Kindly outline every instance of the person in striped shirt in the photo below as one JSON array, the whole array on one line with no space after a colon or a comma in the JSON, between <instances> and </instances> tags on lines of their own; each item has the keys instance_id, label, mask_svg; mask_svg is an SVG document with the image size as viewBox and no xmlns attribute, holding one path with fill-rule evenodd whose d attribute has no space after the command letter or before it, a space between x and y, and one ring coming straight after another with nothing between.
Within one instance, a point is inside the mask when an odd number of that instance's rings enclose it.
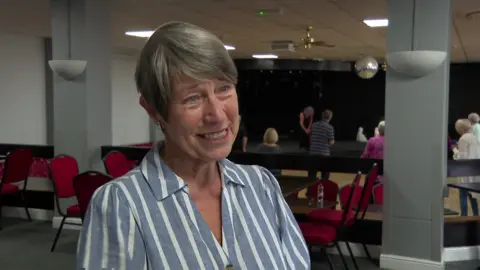
<instances>
[{"instance_id":1,"label":"person in striped shirt","mask_svg":"<svg viewBox=\"0 0 480 270\"><path fill-rule=\"evenodd\" d=\"M310 269L310 259L307 247L293 215L283 196L277 180L268 170L260 166L240 165L227 160L239 128L238 102L235 86L237 79L237 70L222 42L208 31L188 23L172 22L160 26L148 40L141 52L137 65L135 77L141 103L152 119L164 130L165 140L156 144L138 166L124 176L105 185L95 192L84 220L77 251L77 269L170 269L174 270L201 269L269 269Z\"/></svg>"}]
</instances>

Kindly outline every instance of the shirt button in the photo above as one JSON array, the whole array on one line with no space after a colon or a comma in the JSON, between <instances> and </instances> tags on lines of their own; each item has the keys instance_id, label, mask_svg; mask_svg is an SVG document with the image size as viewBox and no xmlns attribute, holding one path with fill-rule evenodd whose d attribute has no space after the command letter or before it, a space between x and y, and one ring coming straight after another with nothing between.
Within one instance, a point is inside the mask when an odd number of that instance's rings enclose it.
<instances>
[{"instance_id":1,"label":"shirt button","mask_svg":"<svg viewBox=\"0 0 480 270\"><path fill-rule=\"evenodd\" d=\"M227 265L225 268L225 270L234 270L234 266L232 265Z\"/></svg>"}]
</instances>

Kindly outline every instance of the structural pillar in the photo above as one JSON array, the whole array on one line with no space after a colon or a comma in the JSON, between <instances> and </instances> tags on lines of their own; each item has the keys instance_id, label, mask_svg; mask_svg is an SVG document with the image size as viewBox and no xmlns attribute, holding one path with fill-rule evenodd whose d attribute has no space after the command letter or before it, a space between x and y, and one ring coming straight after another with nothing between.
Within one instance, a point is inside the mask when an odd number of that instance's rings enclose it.
<instances>
[{"instance_id":1,"label":"structural pillar","mask_svg":"<svg viewBox=\"0 0 480 270\"><path fill-rule=\"evenodd\" d=\"M443 227L444 223L443 212L444 207L443 192L447 176L447 157L445 149L447 142L447 135L450 52L451 0L388 0L388 16L389 20L387 50L391 52L418 50L435 50L448 52L444 63L432 73L424 77L413 79L398 73L388 67L386 83L386 132L384 161L385 187L383 222L383 242L380 263L381 269L445 269L442 257L443 249Z\"/></svg>"},{"instance_id":2,"label":"structural pillar","mask_svg":"<svg viewBox=\"0 0 480 270\"><path fill-rule=\"evenodd\" d=\"M54 103L54 145L56 154L66 154L74 156L77 160L81 171L89 169L104 169L101 164L100 149L101 145L112 145L112 104L111 81L111 68L110 15L108 1L90 0L51 0L52 18L52 43L54 60L87 60L87 66L84 74L71 82L54 75L53 85Z\"/></svg>"}]
</instances>

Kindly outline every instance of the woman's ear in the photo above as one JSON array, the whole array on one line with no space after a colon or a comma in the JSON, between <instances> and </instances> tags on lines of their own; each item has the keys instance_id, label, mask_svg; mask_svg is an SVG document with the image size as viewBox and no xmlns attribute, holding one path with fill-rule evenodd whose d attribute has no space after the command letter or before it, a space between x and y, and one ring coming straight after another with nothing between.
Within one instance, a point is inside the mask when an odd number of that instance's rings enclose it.
<instances>
[{"instance_id":1,"label":"woman's ear","mask_svg":"<svg viewBox=\"0 0 480 270\"><path fill-rule=\"evenodd\" d=\"M156 122L157 122L156 115L156 111L153 107L148 104L142 95L140 95L139 98L139 103L145 110L150 117Z\"/></svg>"},{"instance_id":2,"label":"woman's ear","mask_svg":"<svg viewBox=\"0 0 480 270\"><path fill-rule=\"evenodd\" d=\"M156 109L148 104L142 95L140 95L139 99L139 103L144 109L150 117L155 123L163 128L165 126L166 122L157 112Z\"/></svg>"}]
</instances>

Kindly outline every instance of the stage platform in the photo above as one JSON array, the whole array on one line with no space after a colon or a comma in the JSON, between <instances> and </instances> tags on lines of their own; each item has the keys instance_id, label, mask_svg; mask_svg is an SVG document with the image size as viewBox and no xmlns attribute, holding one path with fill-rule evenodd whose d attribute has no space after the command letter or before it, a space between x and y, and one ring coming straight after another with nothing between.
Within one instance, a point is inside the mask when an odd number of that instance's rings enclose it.
<instances>
[{"instance_id":1,"label":"stage platform","mask_svg":"<svg viewBox=\"0 0 480 270\"><path fill-rule=\"evenodd\" d=\"M358 157L362 154L365 147L366 143L364 143L353 141L338 141L332 146L331 151L331 156L346 157ZM278 141L283 153L298 153L305 152L305 150L300 150L298 141L286 140L282 141ZM247 147L247 151L254 151L261 142L259 141L249 141Z\"/></svg>"}]
</instances>

